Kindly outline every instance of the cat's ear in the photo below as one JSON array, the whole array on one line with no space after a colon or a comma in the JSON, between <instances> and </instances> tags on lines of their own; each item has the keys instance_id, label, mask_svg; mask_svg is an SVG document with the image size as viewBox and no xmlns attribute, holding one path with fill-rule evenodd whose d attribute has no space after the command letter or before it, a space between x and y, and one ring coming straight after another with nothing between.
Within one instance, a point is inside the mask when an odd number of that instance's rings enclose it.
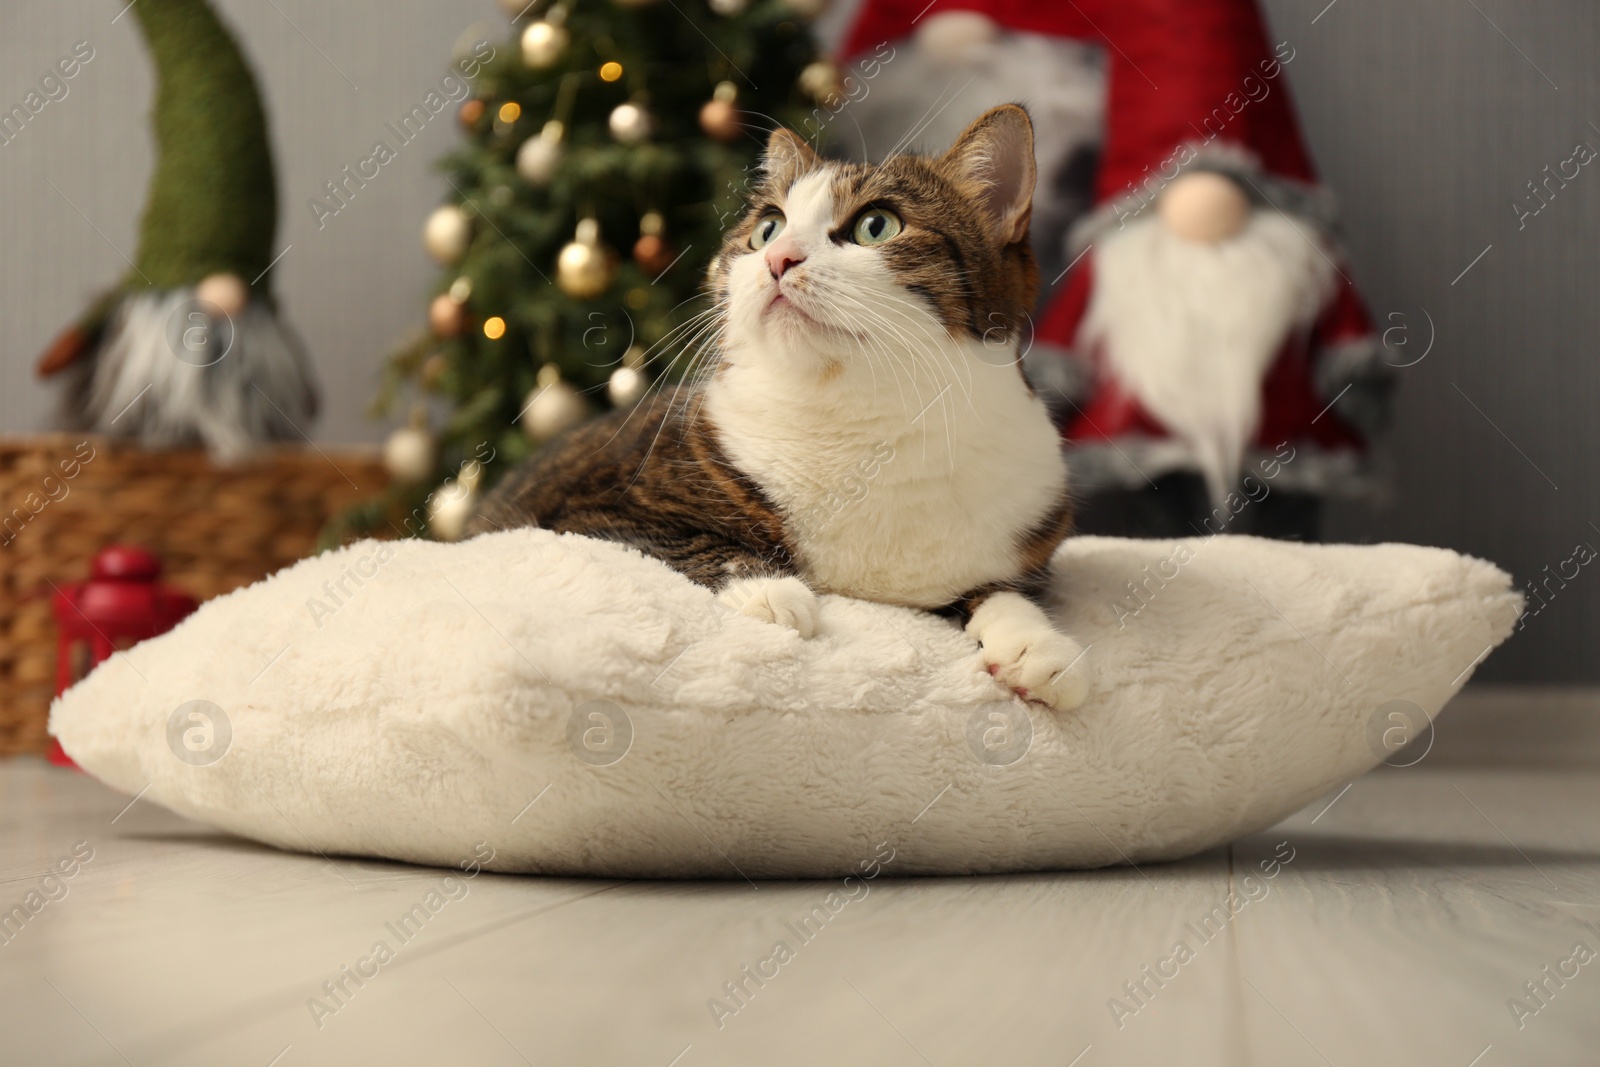
<instances>
[{"instance_id":1,"label":"cat's ear","mask_svg":"<svg viewBox=\"0 0 1600 1067\"><path fill-rule=\"evenodd\" d=\"M770 136L761 161L761 167L764 179L769 189L780 191L786 190L796 179L822 165L820 158L800 136L787 128L779 127Z\"/></svg>"},{"instance_id":2,"label":"cat's ear","mask_svg":"<svg viewBox=\"0 0 1600 1067\"><path fill-rule=\"evenodd\" d=\"M1027 235L1036 176L1032 122L1026 110L1018 104L1006 104L991 109L973 122L942 158L941 164L962 185L973 189L997 237L1006 244L1023 241Z\"/></svg>"}]
</instances>

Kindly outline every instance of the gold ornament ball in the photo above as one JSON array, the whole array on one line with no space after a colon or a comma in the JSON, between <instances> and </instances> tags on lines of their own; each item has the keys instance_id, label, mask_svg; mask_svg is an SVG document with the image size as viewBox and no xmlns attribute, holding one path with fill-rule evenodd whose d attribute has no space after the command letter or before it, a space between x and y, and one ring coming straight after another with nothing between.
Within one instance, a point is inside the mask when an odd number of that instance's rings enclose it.
<instances>
[{"instance_id":1,"label":"gold ornament ball","mask_svg":"<svg viewBox=\"0 0 1600 1067\"><path fill-rule=\"evenodd\" d=\"M447 204L436 209L427 219L423 233L424 247L433 258L442 264L448 264L459 260L470 244L472 229L472 222L459 207Z\"/></svg>"},{"instance_id":2,"label":"gold ornament ball","mask_svg":"<svg viewBox=\"0 0 1600 1067\"><path fill-rule=\"evenodd\" d=\"M835 65L826 61L816 61L804 68L798 79L798 84L801 89L820 104L831 107L836 102L842 102L844 95L844 88L841 73Z\"/></svg>"},{"instance_id":3,"label":"gold ornament ball","mask_svg":"<svg viewBox=\"0 0 1600 1067\"><path fill-rule=\"evenodd\" d=\"M466 101L462 104L458 112L458 122L465 130L473 131L486 113L487 105L483 100L474 98Z\"/></svg>"},{"instance_id":4,"label":"gold ornament ball","mask_svg":"<svg viewBox=\"0 0 1600 1067\"><path fill-rule=\"evenodd\" d=\"M526 398L521 423L524 433L533 443L542 443L583 422L589 416L589 406L579 392L561 378L557 367L547 364L539 370L538 383Z\"/></svg>"},{"instance_id":5,"label":"gold ornament ball","mask_svg":"<svg viewBox=\"0 0 1600 1067\"><path fill-rule=\"evenodd\" d=\"M1234 180L1220 173L1205 171L1191 171L1176 178L1162 191L1158 203L1158 214L1170 230L1179 237L1198 243L1217 243L1233 237L1244 228L1251 214L1250 202L1242 187Z\"/></svg>"},{"instance_id":6,"label":"gold ornament ball","mask_svg":"<svg viewBox=\"0 0 1600 1067\"><path fill-rule=\"evenodd\" d=\"M741 130L738 110L732 102L713 98L700 109L699 120L701 127L706 134L719 141L726 143L734 141L740 136Z\"/></svg>"},{"instance_id":7,"label":"gold ornament ball","mask_svg":"<svg viewBox=\"0 0 1600 1067\"><path fill-rule=\"evenodd\" d=\"M466 310L464 304L453 299L451 295L447 293L436 296L429 305L429 324L434 335L442 339L449 339L459 336L464 329L466 318Z\"/></svg>"},{"instance_id":8,"label":"gold ornament ball","mask_svg":"<svg viewBox=\"0 0 1600 1067\"><path fill-rule=\"evenodd\" d=\"M647 139L652 131L653 121L648 111L641 105L627 101L613 109L609 116L608 125L612 136L623 144L635 144Z\"/></svg>"},{"instance_id":9,"label":"gold ornament ball","mask_svg":"<svg viewBox=\"0 0 1600 1067\"><path fill-rule=\"evenodd\" d=\"M438 539L444 541L455 541L460 539L467 523L476 509L479 483L482 475L481 465L476 461L470 461L462 466L457 478L447 480L429 499L427 506L430 532Z\"/></svg>"},{"instance_id":10,"label":"gold ornament ball","mask_svg":"<svg viewBox=\"0 0 1600 1067\"><path fill-rule=\"evenodd\" d=\"M614 253L600 244L598 222L593 219L585 219L579 222L575 239L564 247L558 257L556 282L563 293L576 299L592 299L599 296L609 288L615 277Z\"/></svg>"},{"instance_id":11,"label":"gold ornament ball","mask_svg":"<svg viewBox=\"0 0 1600 1067\"><path fill-rule=\"evenodd\" d=\"M674 260L675 254L668 243L658 234L645 234L636 241L633 250L633 258L640 268L653 277L667 270Z\"/></svg>"},{"instance_id":12,"label":"gold ornament ball","mask_svg":"<svg viewBox=\"0 0 1600 1067\"><path fill-rule=\"evenodd\" d=\"M404 484L416 484L425 481L433 474L437 460L437 443L427 426L426 414L420 406L414 410L408 425L396 429L385 442L383 456L385 468L393 478Z\"/></svg>"},{"instance_id":13,"label":"gold ornament ball","mask_svg":"<svg viewBox=\"0 0 1600 1067\"><path fill-rule=\"evenodd\" d=\"M217 273L204 278L196 287L196 299L209 313L213 308L231 321L242 313L250 298L250 288L241 277L232 273Z\"/></svg>"},{"instance_id":14,"label":"gold ornament ball","mask_svg":"<svg viewBox=\"0 0 1600 1067\"><path fill-rule=\"evenodd\" d=\"M522 57L526 66L535 69L544 69L553 65L560 59L570 40L570 35L564 27L546 20L530 23L524 31L521 40Z\"/></svg>"}]
</instances>

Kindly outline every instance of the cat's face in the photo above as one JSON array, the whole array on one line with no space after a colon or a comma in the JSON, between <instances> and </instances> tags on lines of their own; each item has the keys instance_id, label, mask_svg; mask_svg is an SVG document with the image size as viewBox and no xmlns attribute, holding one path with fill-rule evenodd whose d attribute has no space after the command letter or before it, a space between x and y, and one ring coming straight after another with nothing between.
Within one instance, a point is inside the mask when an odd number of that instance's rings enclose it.
<instances>
[{"instance_id":1,"label":"cat's face","mask_svg":"<svg viewBox=\"0 0 1600 1067\"><path fill-rule=\"evenodd\" d=\"M844 370L923 360L948 363L951 338L1002 351L1012 346L1035 297L1037 276L1027 237L1034 173L1031 123L1022 107L1007 104L980 117L944 156L931 159L900 155L878 165L824 162L788 130L773 133L763 163L763 180L744 219L729 234L709 276L726 317L722 339L725 359L778 359L800 372L835 375Z\"/></svg>"}]
</instances>

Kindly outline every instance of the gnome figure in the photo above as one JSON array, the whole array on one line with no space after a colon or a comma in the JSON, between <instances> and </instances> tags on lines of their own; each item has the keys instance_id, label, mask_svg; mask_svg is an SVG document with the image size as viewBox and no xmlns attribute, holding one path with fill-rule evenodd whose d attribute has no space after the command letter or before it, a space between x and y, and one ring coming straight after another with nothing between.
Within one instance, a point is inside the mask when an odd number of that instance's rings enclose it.
<instances>
[{"instance_id":1,"label":"gnome figure","mask_svg":"<svg viewBox=\"0 0 1600 1067\"><path fill-rule=\"evenodd\" d=\"M1040 263L1065 262L1059 277L1044 269L1045 296L1027 358L1030 377L1056 408L1071 462L1083 532L1174 538L1221 531L1315 540L1325 497L1367 495L1376 487L1367 445L1386 420L1394 376L1336 241L1332 198L1319 183L1301 137L1284 74L1295 58L1292 45L1270 44L1254 0L1086 0L1064 5L1019 0L868 0L844 45L846 56L863 56L886 42L942 46L956 62L969 61L1035 35L1095 45L1104 65L1105 117L1090 181L1092 206L1058 236L1036 233ZM955 122L999 101L963 98ZM1038 95L1053 75L1040 71Z\"/></svg>"},{"instance_id":2,"label":"gnome figure","mask_svg":"<svg viewBox=\"0 0 1600 1067\"><path fill-rule=\"evenodd\" d=\"M316 411L316 392L302 342L280 318L270 289L277 210L275 175L260 93L237 43L205 0L142 0L131 8L153 57L158 80L152 121L157 154L132 270L55 341L39 362L40 376L66 376L63 419L71 428L132 438L154 448L203 443L219 460L238 457L264 441L300 437Z\"/></svg>"}]
</instances>

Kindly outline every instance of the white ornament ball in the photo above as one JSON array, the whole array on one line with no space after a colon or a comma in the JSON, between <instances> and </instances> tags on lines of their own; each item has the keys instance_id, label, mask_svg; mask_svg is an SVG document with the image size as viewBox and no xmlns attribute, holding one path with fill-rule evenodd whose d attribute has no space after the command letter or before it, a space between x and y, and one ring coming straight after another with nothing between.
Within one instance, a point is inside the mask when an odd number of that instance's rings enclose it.
<instances>
[{"instance_id":1,"label":"white ornament ball","mask_svg":"<svg viewBox=\"0 0 1600 1067\"><path fill-rule=\"evenodd\" d=\"M633 406L644 396L648 386L648 380L642 371L630 366L620 366L608 378L607 391L608 397L614 407L623 408Z\"/></svg>"},{"instance_id":2,"label":"white ornament ball","mask_svg":"<svg viewBox=\"0 0 1600 1067\"><path fill-rule=\"evenodd\" d=\"M418 425L415 421L394 431L385 442L383 457L385 468L395 480L404 484L419 484L433 475L437 458L437 443L425 424Z\"/></svg>"},{"instance_id":3,"label":"white ornament ball","mask_svg":"<svg viewBox=\"0 0 1600 1067\"><path fill-rule=\"evenodd\" d=\"M447 480L430 498L427 505L430 532L438 539L444 541L455 541L460 539L477 505L477 490L482 471L477 461L470 461L462 467L458 478Z\"/></svg>"},{"instance_id":4,"label":"white ornament ball","mask_svg":"<svg viewBox=\"0 0 1600 1067\"><path fill-rule=\"evenodd\" d=\"M541 368L538 377L539 384L528 395L521 420L522 429L528 438L535 443L542 443L583 422L590 414L588 404L577 390L560 378L559 370L553 365L548 364Z\"/></svg>"},{"instance_id":5,"label":"white ornament ball","mask_svg":"<svg viewBox=\"0 0 1600 1067\"><path fill-rule=\"evenodd\" d=\"M428 218L423 231L423 241L425 249L438 262L445 264L456 262L464 255L470 243L473 223L459 206L446 204L436 209Z\"/></svg>"},{"instance_id":6,"label":"white ornament ball","mask_svg":"<svg viewBox=\"0 0 1600 1067\"><path fill-rule=\"evenodd\" d=\"M231 320L239 316L249 302L251 289L238 275L231 273L217 273L204 278L196 288L196 299L209 310L213 307Z\"/></svg>"},{"instance_id":7,"label":"white ornament ball","mask_svg":"<svg viewBox=\"0 0 1600 1067\"><path fill-rule=\"evenodd\" d=\"M1251 214L1250 202L1242 187L1233 179L1219 173L1208 171L1191 171L1176 178L1163 190L1158 201L1158 214L1170 230L1178 236L1194 242L1215 243L1233 237L1243 229Z\"/></svg>"},{"instance_id":8,"label":"white ornament ball","mask_svg":"<svg viewBox=\"0 0 1600 1067\"><path fill-rule=\"evenodd\" d=\"M615 107L609 117L609 129L615 139L625 144L636 144L646 139L652 131L653 121L648 111L640 105L629 102Z\"/></svg>"},{"instance_id":9,"label":"white ornament ball","mask_svg":"<svg viewBox=\"0 0 1600 1067\"><path fill-rule=\"evenodd\" d=\"M518 151L516 159L516 168L520 176L538 187L547 184L553 177L561 162L563 154L563 128L561 122L551 121L540 134L525 141Z\"/></svg>"},{"instance_id":10,"label":"white ornament ball","mask_svg":"<svg viewBox=\"0 0 1600 1067\"><path fill-rule=\"evenodd\" d=\"M970 57L973 51L998 41L1002 33L1000 25L986 15L970 11L949 11L931 15L922 22L915 35L916 46L932 59L944 62L961 62Z\"/></svg>"},{"instance_id":11,"label":"white ornament ball","mask_svg":"<svg viewBox=\"0 0 1600 1067\"><path fill-rule=\"evenodd\" d=\"M560 59L570 40L570 35L564 27L545 20L530 23L524 31L521 40L522 57L526 66L535 69L544 69L553 65Z\"/></svg>"},{"instance_id":12,"label":"white ornament ball","mask_svg":"<svg viewBox=\"0 0 1600 1067\"><path fill-rule=\"evenodd\" d=\"M749 0L710 0L710 6L715 13L725 16L735 16L741 14L747 9Z\"/></svg>"}]
</instances>

